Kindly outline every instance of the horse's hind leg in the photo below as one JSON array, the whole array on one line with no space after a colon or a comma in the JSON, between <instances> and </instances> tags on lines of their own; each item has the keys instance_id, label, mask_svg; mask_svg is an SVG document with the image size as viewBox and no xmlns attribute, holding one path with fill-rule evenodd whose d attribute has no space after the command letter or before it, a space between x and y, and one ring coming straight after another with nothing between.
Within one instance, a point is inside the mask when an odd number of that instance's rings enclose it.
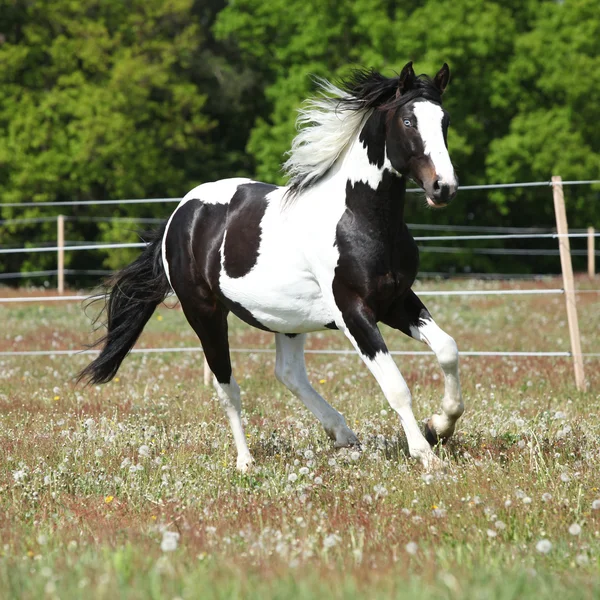
<instances>
[{"instance_id":1,"label":"horse's hind leg","mask_svg":"<svg viewBox=\"0 0 600 600\"><path fill-rule=\"evenodd\" d=\"M294 393L317 418L321 423L329 437L335 441L336 447L342 447L358 445L359 441L355 434L349 429L343 416L327 403L324 399L311 385L307 376L304 358L304 346L306 334L299 334L291 336L283 334L276 334L276 363L275 372L278 380Z\"/></svg>"},{"instance_id":2,"label":"horse's hind leg","mask_svg":"<svg viewBox=\"0 0 600 600\"><path fill-rule=\"evenodd\" d=\"M464 412L458 369L459 357L458 349L454 339L437 325L424 305L412 290L397 304L383 322L402 331L411 337L428 345L434 352L445 376L445 389L442 401L440 414L434 414L427 424L426 436L431 445L435 445L440 439L444 440L450 437L454 432L456 422Z\"/></svg>"},{"instance_id":3,"label":"horse's hind leg","mask_svg":"<svg viewBox=\"0 0 600 600\"><path fill-rule=\"evenodd\" d=\"M241 404L240 389L232 374L229 350L227 316L227 312L223 306L193 301L182 301L182 307L188 321L198 336L202 345L209 366L214 375L213 383L219 399L229 420L237 450L237 469L245 473L252 463L253 459L248 448L241 418Z\"/></svg>"}]
</instances>

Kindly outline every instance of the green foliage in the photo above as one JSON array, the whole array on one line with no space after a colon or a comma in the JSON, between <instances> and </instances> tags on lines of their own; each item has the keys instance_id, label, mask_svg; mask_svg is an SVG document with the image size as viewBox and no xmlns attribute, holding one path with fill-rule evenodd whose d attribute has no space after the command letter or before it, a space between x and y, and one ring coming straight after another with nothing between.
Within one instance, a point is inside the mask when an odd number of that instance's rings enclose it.
<instances>
[{"instance_id":1,"label":"green foliage","mask_svg":"<svg viewBox=\"0 0 600 600\"><path fill-rule=\"evenodd\" d=\"M495 0L417 1L363 0L322 4L316 0L249 0L197 2L193 0L102 0L39 0L0 0L0 202L180 196L197 183L229 176L250 175L262 180L284 184L281 163L295 133L296 109L313 90L310 74L334 79L344 77L353 66L371 66L391 75L412 59L419 72L433 73L446 61L453 72L445 104L453 118L448 144L462 184L546 180L556 173L567 179L596 179L600 177L600 145L596 125L600 94L600 21L595 0ZM486 194L463 192L445 213L425 212L414 204L407 213L409 221L482 225L553 226L553 214L550 190L523 189ZM510 257L424 253L423 270L556 270L557 261L535 264ZM599 221L598 188L581 187L567 194L570 225L579 228ZM173 205L123 205L115 208L87 207L69 210L69 214L90 216L167 217ZM123 225L71 224L69 240L133 241L137 237ZM28 240L54 240L53 222L23 226L0 225L1 243L21 245ZM135 251L67 255L71 268L120 267ZM53 268L53 255L12 255L0 265L1 271ZM1 217L36 217L57 214L48 210L3 208Z\"/></svg>"}]
</instances>

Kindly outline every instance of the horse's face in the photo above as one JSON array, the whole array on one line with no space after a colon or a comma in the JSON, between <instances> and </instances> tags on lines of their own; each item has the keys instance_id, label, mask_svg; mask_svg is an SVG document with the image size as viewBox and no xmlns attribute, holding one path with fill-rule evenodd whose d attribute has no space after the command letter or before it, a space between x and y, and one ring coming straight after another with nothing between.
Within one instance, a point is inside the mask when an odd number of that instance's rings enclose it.
<instances>
[{"instance_id":1,"label":"horse's face","mask_svg":"<svg viewBox=\"0 0 600 600\"><path fill-rule=\"evenodd\" d=\"M437 208L446 206L456 194L458 186L457 178L447 149L447 133L449 122L448 114L438 103L421 98L401 105L389 114L386 131L386 142L387 154L393 167L402 174L410 178L425 190L428 205ZM415 77L411 62L403 70L400 76L399 96L404 92L410 91L411 79ZM448 66L444 65L432 82L442 95L450 76Z\"/></svg>"}]
</instances>

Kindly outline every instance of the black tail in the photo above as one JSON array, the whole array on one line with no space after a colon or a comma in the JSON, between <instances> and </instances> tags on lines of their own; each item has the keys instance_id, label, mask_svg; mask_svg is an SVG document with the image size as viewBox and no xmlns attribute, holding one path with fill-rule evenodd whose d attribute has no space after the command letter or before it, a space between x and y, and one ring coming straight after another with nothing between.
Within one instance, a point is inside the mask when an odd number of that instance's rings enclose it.
<instances>
[{"instance_id":1,"label":"black tail","mask_svg":"<svg viewBox=\"0 0 600 600\"><path fill-rule=\"evenodd\" d=\"M101 354L78 375L78 381L86 380L90 383L106 383L115 376L123 360L132 348L155 309L165 298L171 289L162 262L161 247L166 223L158 231L143 236L149 244L135 261L109 279L106 304L107 318L107 333L93 345L104 344Z\"/></svg>"}]
</instances>

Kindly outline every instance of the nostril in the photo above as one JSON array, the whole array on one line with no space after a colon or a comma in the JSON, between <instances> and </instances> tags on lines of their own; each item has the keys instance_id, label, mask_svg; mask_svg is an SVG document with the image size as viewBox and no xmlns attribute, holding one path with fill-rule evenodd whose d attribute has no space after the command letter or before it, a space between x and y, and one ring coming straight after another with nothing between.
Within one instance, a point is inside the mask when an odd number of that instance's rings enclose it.
<instances>
[{"instance_id":1,"label":"nostril","mask_svg":"<svg viewBox=\"0 0 600 600\"><path fill-rule=\"evenodd\" d=\"M437 192L440 190L440 184L439 180L435 180L433 184L433 189L436 193Z\"/></svg>"}]
</instances>

